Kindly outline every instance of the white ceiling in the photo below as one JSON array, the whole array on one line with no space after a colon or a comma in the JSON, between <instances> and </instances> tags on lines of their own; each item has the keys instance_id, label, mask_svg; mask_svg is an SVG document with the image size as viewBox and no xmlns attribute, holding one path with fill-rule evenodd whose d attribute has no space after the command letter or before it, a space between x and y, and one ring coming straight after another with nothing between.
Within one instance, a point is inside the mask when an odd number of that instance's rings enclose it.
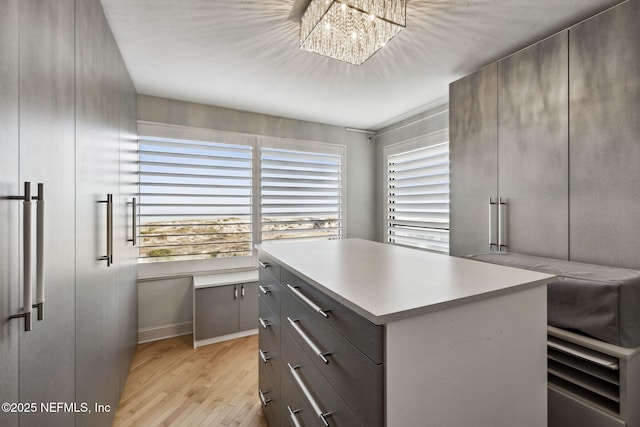
<instances>
[{"instance_id":1,"label":"white ceiling","mask_svg":"<svg viewBox=\"0 0 640 427\"><path fill-rule=\"evenodd\" d=\"M350 127L375 130L424 110L430 104L447 96L449 83L489 63L618 2L614 0L410 0L407 5L407 28L361 66L350 65L298 49L298 22L290 18L295 0L102 0L106 15L138 92L144 94L278 116Z\"/></svg>"}]
</instances>

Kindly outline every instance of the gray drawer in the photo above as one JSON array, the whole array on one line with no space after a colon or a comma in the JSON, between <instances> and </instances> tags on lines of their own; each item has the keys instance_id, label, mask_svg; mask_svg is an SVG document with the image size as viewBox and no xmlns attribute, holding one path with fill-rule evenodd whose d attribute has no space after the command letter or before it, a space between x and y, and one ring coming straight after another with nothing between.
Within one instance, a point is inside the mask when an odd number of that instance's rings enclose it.
<instances>
[{"instance_id":1,"label":"gray drawer","mask_svg":"<svg viewBox=\"0 0 640 427\"><path fill-rule=\"evenodd\" d=\"M297 288L297 290L322 309L327 312L328 318L316 312L316 317L323 320L356 346L376 364L383 364L383 326L375 325L304 281L283 267L281 275L282 283L286 292L290 292L286 285L290 285Z\"/></svg>"},{"instance_id":2,"label":"gray drawer","mask_svg":"<svg viewBox=\"0 0 640 427\"><path fill-rule=\"evenodd\" d=\"M288 376L296 386L298 393L304 397L311 409L314 405L313 401L322 413L329 414L327 421L331 427L347 427L362 426L351 410L307 356L285 328L281 330L282 376ZM291 368L299 378L300 383L298 383ZM307 389L309 396L306 396L303 387Z\"/></svg>"},{"instance_id":3,"label":"gray drawer","mask_svg":"<svg viewBox=\"0 0 640 427\"><path fill-rule=\"evenodd\" d=\"M551 388L548 388L548 407L549 427L625 427L626 423L622 420L617 418L583 402Z\"/></svg>"},{"instance_id":4,"label":"gray drawer","mask_svg":"<svg viewBox=\"0 0 640 427\"><path fill-rule=\"evenodd\" d=\"M258 266L259 272L267 273L273 277L279 283L281 279L281 266L277 261L270 257L260 253L258 262L259 262Z\"/></svg>"},{"instance_id":5,"label":"gray drawer","mask_svg":"<svg viewBox=\"0 0 640 427\"><path fill-rule=\"evenodd\" d=\"M270 273L263 268L259 268L259 283L258 294L261 300L264 300L275 314L279 315L280 311L280 297L283 288L279 281L273 277Z\"/></svg>"},{"instance_id":6,"label":"gray drawer","mask_svg":"<svg viewBox=\"0 0 640 427\"><path fill-rule=\"evenodd\" d=\"M279 317L274 315L261 299L259 302L259 318L263 320L267 326L266 329L259 323L259 357L258 363L264 366L266 369L275 380L279 380L281 363L280 352L280 343L281 329Z\"/></svg>"},{"instance_id":7,"label":"gray drawer","mask_svg":"<svg viewBox=\"0 0 640 427\"><path fill-rule=\"evenodd\" d=\"M310 359L352 410L358 419L366 426L382 426L384 422L384 368L382 364L376 364L326 323L320 320L317 315L295 296L289 292L285 292L282 299L281 312L281 323L289 332ZM317 350L328 355L324 356L326 363L317 355Z\"/></svg>"},{"instance_id":8,"label":"gray drawer","mask_svg":"<svg viewBox=\"0 0 640 427\"><path fill-rule=\"evenodd\" d=\"M323 426L321 421L313 411L294 383L293 378L289 375L283 375L281 378L281 416L282 426L291 427L297 427L292 419L294 416L299 426L304 427L308 427ZM295 413L292 416L291 412ZM328 424L331 424L330 419Z\"/></svg>"},{"instance_id":9,"label":"gray drawer","mask_svg":"<svg viewBox=\"0 0 640 427\"><path fill-rule=\"evenodd\" d=\"M280 392L280 382L272 378L266 367L263 363L259 363L259 388L258 392L261 400L263 409L267 417L270 426L276 427L280 425L280 403L281 399Z\"/></svg>"}]
</instances>

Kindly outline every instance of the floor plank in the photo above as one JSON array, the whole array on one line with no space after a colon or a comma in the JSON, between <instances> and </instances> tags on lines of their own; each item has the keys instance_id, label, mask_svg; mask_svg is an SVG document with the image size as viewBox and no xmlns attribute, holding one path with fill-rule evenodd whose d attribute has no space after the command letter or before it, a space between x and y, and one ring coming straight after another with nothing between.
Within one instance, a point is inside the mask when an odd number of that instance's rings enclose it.
<instances>
[{"instance_id":1,"label":"floor plank","mask_svg":"<svg viewBox=\"0 0 640 427\"><path fill-rule=\"evenodd\" d=\"M251 336L192 349L192 335L188 335L139 345L135 354L114 422L113 427L156 426L180 426L269 427L257 394L258 386L258 335Z\"/></svg>"}]
</instances>

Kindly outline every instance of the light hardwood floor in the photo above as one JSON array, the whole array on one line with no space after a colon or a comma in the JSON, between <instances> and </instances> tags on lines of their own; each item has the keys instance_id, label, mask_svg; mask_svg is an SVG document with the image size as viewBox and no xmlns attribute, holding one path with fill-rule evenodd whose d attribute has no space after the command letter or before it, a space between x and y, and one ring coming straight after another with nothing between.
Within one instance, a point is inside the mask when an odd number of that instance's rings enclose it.
<instances>
[{"instance_id":1,"label":"light hardwood floor","mask_svg":"<svg viewBox=\"0 0 640 427\"><path fill-rule=\"evenodd\" d=\"M256 335L192 349L192 335L188 335L139 345L123 392L113 426L207 426L268 427L258 396L258 336Z\"/></svg>"}]
</instances>

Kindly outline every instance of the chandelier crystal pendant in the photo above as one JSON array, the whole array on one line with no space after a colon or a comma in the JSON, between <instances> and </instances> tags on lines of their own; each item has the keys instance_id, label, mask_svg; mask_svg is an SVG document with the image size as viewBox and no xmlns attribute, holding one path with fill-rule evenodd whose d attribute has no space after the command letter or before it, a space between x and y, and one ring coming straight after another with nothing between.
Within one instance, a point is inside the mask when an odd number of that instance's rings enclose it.
<instances>
[{"instance_id":1,"label":"chandelier crystal pendant","mask_svg":"<svg viewBox=\"0 0 640 427\"><path fill-rule=\"evenodd\" d=\"M356 65L360 65L368 59L406 26L406 0L312 0L301 19L300 28L300 49L316 53Z\"/></svg>"}]
</instances>

